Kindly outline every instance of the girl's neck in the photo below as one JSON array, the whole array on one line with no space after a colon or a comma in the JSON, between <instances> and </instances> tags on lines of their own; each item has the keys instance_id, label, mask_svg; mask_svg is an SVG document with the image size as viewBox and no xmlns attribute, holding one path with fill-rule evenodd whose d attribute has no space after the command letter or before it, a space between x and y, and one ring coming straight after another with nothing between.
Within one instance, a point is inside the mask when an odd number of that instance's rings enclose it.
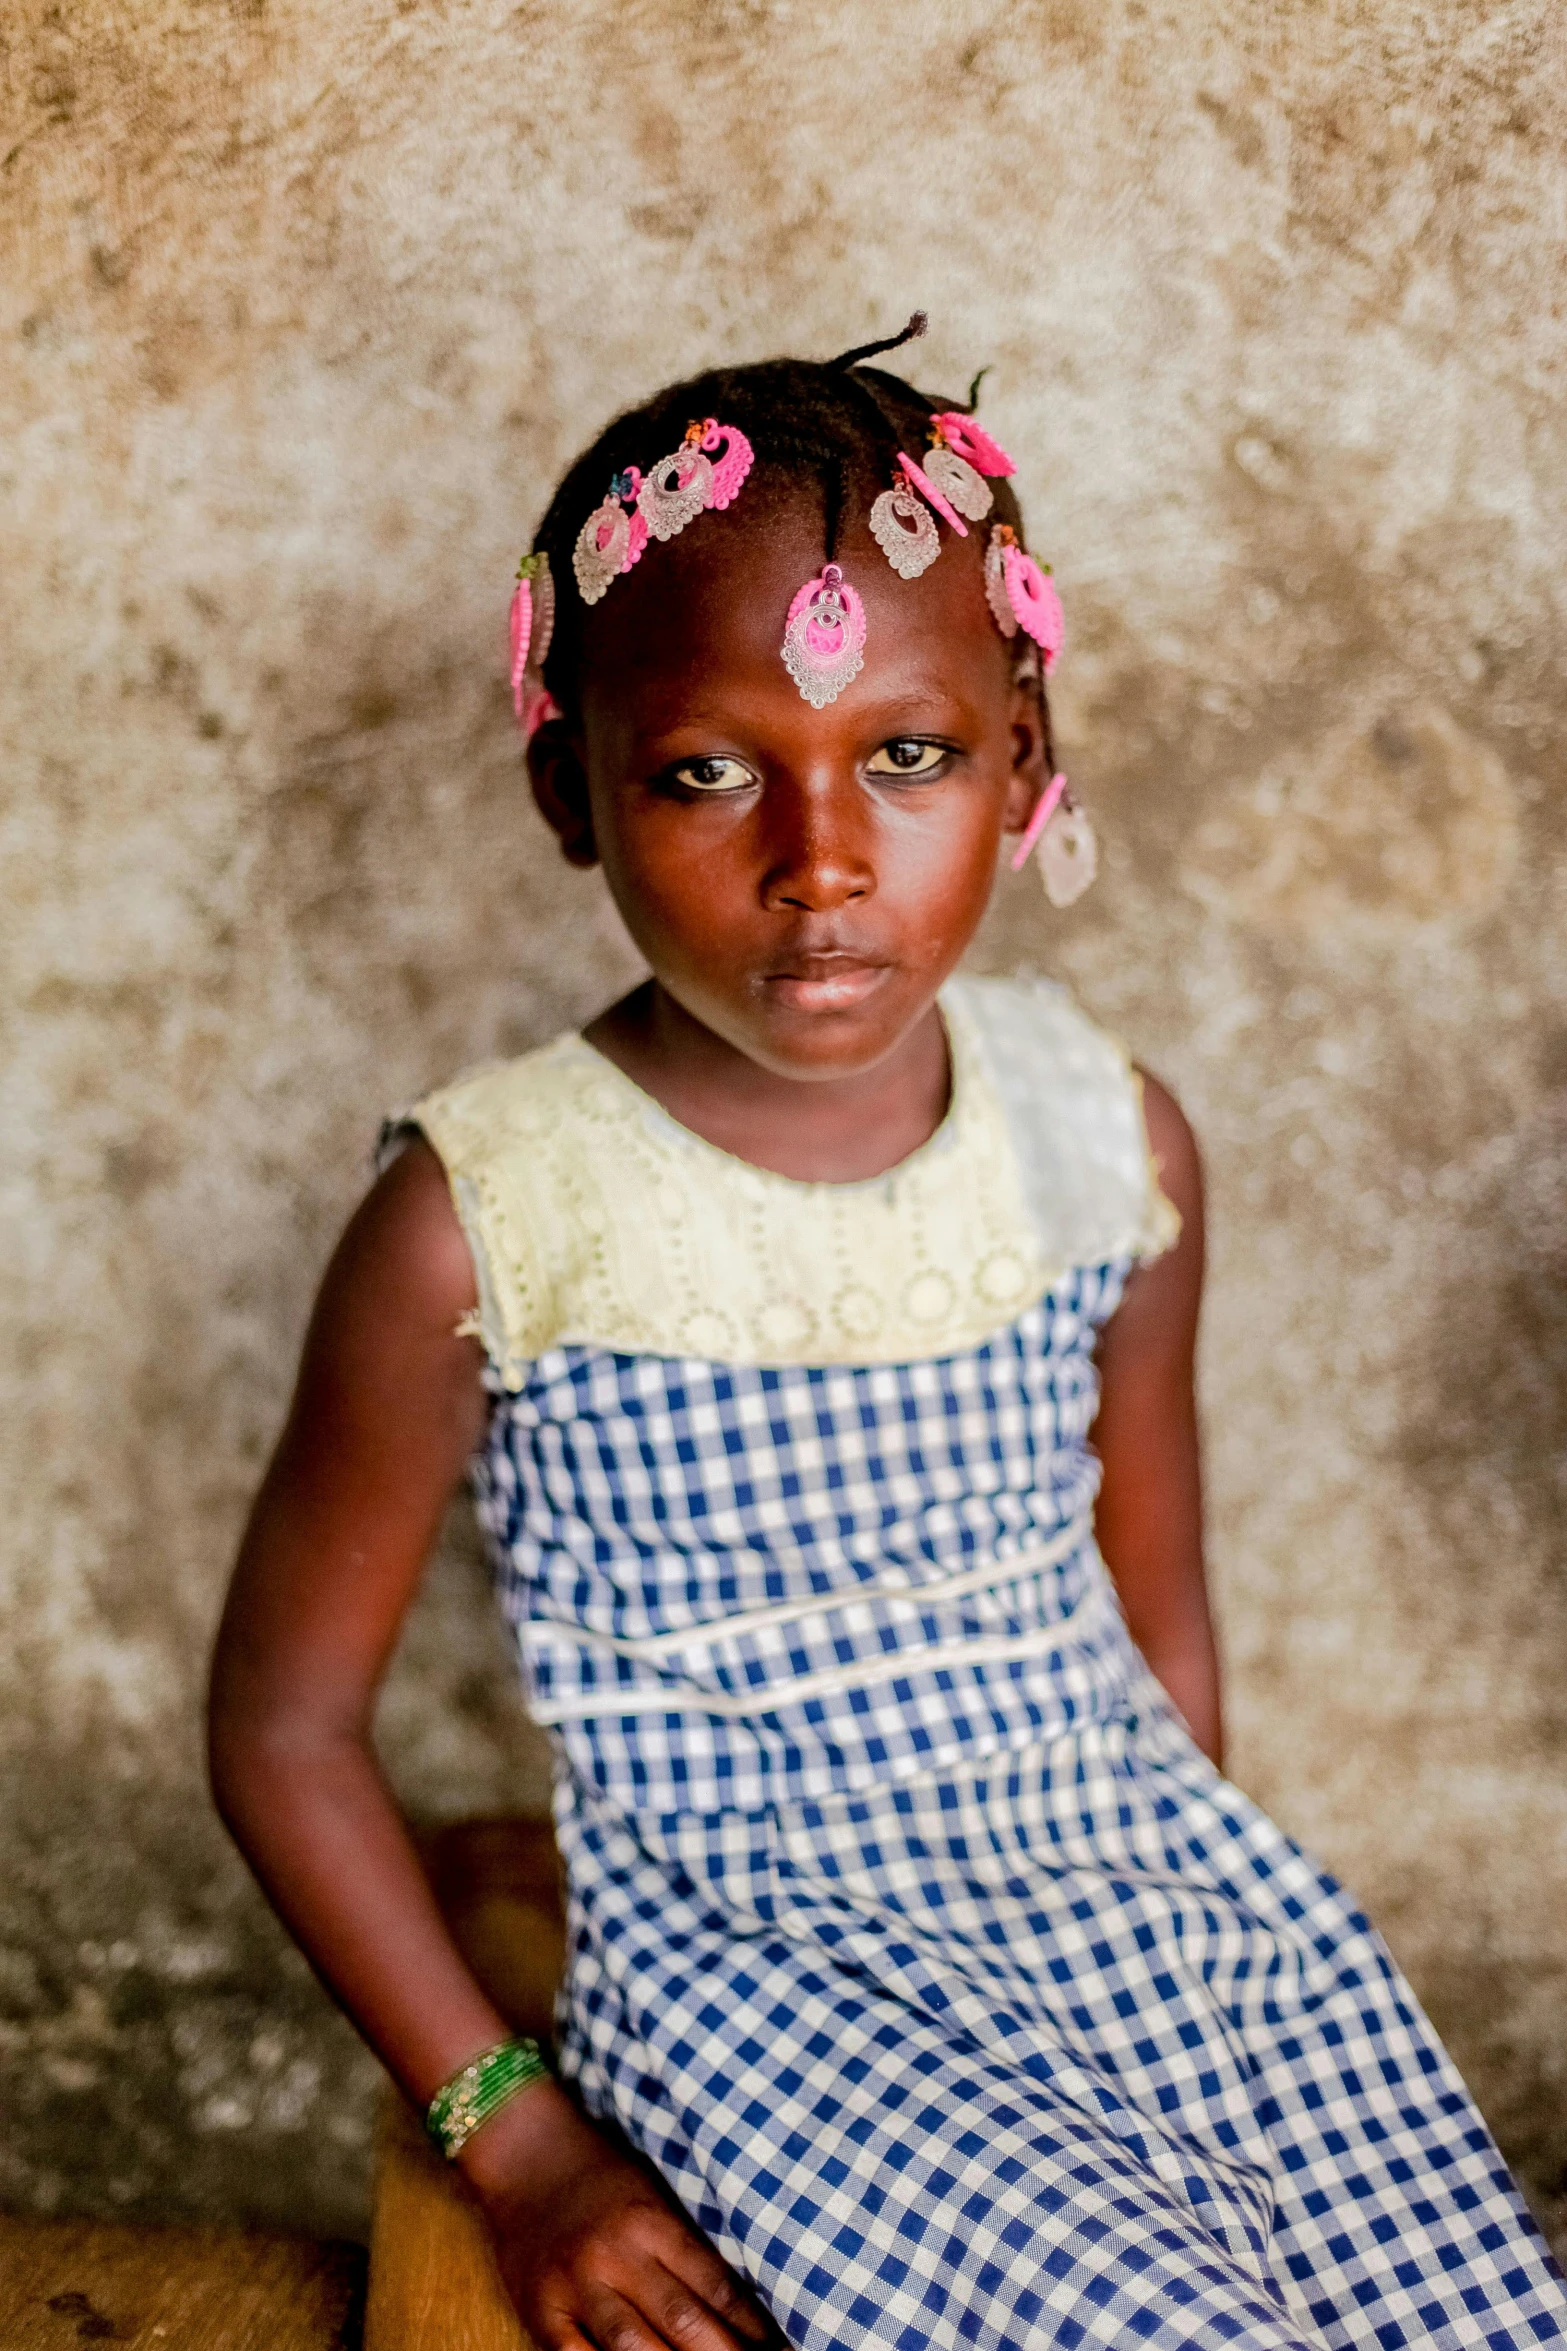
<instances>
[{"instance_id":1,"label":"girl's neck","mask_svg":"<svg viewBox=\"0 0 1567 2351\"><path fill-rule=\"evenodd\" d=\"M590 1023L583 1033L586 1041L651 1097L678 1123L738 1159L798 1181L844 1183L873 1179L897 1166L930 1138L945 1117L952 1088L946 1031L934 1004L881 1062L854 1076L803 1080L778 1075L748 1058L690 1014L651 979Z\"/></svg>"}]
</instances>

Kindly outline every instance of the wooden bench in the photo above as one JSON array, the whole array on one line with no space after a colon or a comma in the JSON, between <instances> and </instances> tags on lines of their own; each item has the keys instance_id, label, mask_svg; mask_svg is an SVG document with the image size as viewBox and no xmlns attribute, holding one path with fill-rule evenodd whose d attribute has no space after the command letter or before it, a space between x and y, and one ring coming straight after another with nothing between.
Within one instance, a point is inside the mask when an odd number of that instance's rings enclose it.
<instances>
[{"instance_id":1,"label":"wooden bench","mask_svg":"<svg viewBox=\"0 0 1567 2351\"><path fill-rule=\"evenodd\" d=\"M533 2351L500 2284L482 2216L457 2173L431 2149L418 2119L402 2098L390 2098L384 2120L377 2168L364 2351ZM559 1865L549 1822L512 1820L466 1821L432 1838L425 1858L438 1898L464 1955L496 2004L518 2031L547 2039L564 1955L564 1920Z\"/></svg>"},{"instance_id":2,"label":"wooden bench","mask_svg":"<svg viewBox=\"0 0 1567 2351\"><path fill-rule=\"evenodd\" d=\"M362 2249L242 2230L175 2228L20 2218L0 2219L0 2351L72 2351L76 2344L99 2342L148 2351L358 2351L440 2351L532 2351L501 2287L481 2214L457 2173L434 2153L407 2102L389 2093L379 2141L368 2286ZM439 1899L469 1963L516 2029L546 2039L564 1956L564 1923L559 1868L550 1825L539 1820L484 1820L462 1823L429 1839L425 1860Z\"/></svg>"},{"instance_id":3,"label":"wooden bench","mask_svg":"<svg viewBox=\"0 0 1567 2351\"><path fill-rule=\"evenodd\" d=\"M0 2343L6 2351L68 2351L93 2342L145 2351L349 2351L360 2342L365 2256L357 2245L315 2243L260 2232L7 2217L0 2221Z\"/></svg>"}]
</instances>

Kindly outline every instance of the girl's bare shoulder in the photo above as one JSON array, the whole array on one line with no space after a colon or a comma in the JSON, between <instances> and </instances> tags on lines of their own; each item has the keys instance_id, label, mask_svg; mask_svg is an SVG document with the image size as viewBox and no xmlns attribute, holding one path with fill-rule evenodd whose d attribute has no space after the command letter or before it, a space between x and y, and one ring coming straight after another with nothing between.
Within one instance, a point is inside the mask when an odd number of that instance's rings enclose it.
<instances>
[{"instance_id":1,"label":"girl's bare shoulder","mask_svg":"<svg viewBox=\"0 0 1567 2351\"><path fill-rule=\"evenodd\" d=\"M1180 1213L1184 1226L1200 1226L1203 1192L1201 1156L1195 1133L1175 1097L1163 1083L1146 1070L1138 1068L1149 1148L1158 1168L1160 1187Z\"/></svg>"},{"instance_id":2,"label":"girl's bare shoulder","mask_svg":"<svg viewBox=\"0 0 1567 2351\"><path fill-rule=\"evenodd\" d=\"M323 1283L316 1319L318 1333L327 1326L347 1337L361 1331L380 1342L457 1341L459 1326L477 1307L473 1260L452 1197L446 1172L431 1145L412 1133L377 1178L345 1229Z\"/></svg>"}]
</instances>

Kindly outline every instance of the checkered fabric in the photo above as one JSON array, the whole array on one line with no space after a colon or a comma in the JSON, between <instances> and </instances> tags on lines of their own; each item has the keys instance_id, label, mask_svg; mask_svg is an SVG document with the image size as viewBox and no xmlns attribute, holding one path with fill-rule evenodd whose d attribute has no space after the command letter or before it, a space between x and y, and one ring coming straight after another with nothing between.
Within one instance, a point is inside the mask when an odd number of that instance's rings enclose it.
<instances>
[{"instance_id":1,"label":"checkered fabric","mask_svg":"<svg viewBox=\"0 0 1567 2351\"><path fill-rule=\"evenodd\" d=\"M740 1368L563 1346L540 1358L519 1394L498 1387L479 1479L481 1506L534 1704L560 1743L557 1825L571 1880L571 1960L560 2015L562 2065L587 2102L657 2163L698 2224L760 2290L798 2351L1028 2346L1513 2347L1567 2341L1567 2299L1482 2122L1389 1955L1343 1893L1202 1758L1132 1649L1091 1536L1094 1331L1120 1298L1125 1266L1086 1268L987 1345L939 1362L862 1369Z\"/></svg>"},{"instance_id":2,"label":"checkered fabric","mask_svg":"<svg viewBox=\"0 0 1567 2351\"><path fill-rule=\"evenodd\" d=\"M1097 1406L1094 1333L1121 1297L1125 1266L1087 1268L992 1341L956 1357L895 1367L735 1367L560 1347L541 1357L520 1394L500 1393L479 1469L479 1502L537 1718L555 1726L583 1783L638 1811L704 1813L828 1794L948 1757L1038 1738L1114 1701L1125 1679L1127 1640L1089 1531L1099 1468L1085 1441ZM762 1616L772 1620L701 1646L679 1645L695 1631Z\"/></svg>"}]
</instances>

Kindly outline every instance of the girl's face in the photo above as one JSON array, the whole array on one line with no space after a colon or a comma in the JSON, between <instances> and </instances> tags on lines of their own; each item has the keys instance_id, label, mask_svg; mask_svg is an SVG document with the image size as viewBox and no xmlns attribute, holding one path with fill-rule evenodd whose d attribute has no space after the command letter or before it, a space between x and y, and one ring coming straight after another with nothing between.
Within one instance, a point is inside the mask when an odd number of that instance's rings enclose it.
<instances>
[{"instance_id":1,"label":"girl's face","mask_svg":"<svg viewBox=\"0 0 1567 2351\"><path fill-rule=\"evenodd\" d=\"M808 510L746 517L711 512L615 582L589 623L580 727L542 727L529 751L536 798L573 863L602 862L613 898L657 980L687 1013L754 1062L782 1077L848 1077L881 1061L920 1020L976 930L990 894L1002 832L1023 827L1044 780L1040 720L1032 694L1012 683L1012 649L993 627L982 589L983 528L959 542L944 530L942 555L917 582L898 579L863 526L849 531L837 558L864 600L868 629L862 672L834 703L817 712L800 697L779 656L785 616L794 593L822 564L820 519Z\"/></svg>"}]
</instances>

